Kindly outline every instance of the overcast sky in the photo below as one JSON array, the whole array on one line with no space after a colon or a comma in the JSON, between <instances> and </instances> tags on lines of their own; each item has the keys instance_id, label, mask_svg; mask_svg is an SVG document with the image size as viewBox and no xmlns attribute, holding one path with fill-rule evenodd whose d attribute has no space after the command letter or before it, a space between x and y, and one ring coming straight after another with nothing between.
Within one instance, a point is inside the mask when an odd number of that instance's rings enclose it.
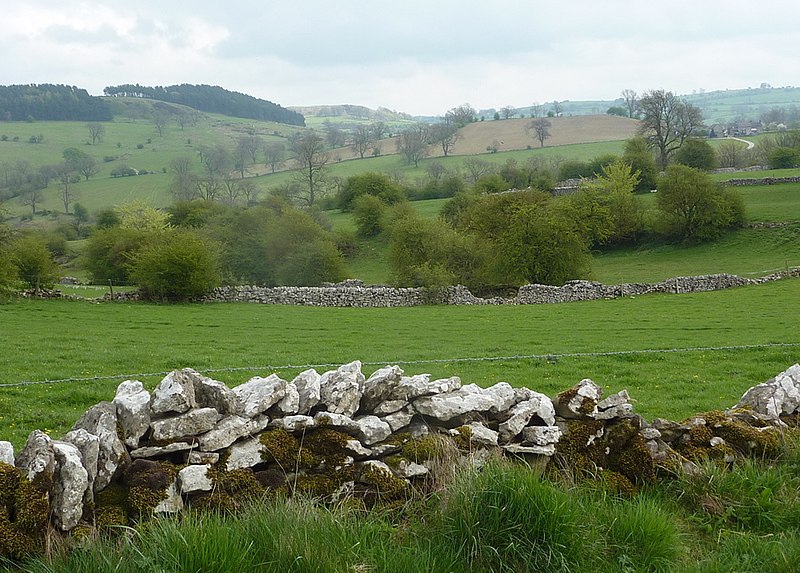
<instances>
[{"instance_id":1,"label":"overcast sky","mask_svg":"<svg viewBox=\"0 0 800 573\"><path fill-rule=\"evenodd\" d=\"M417 115L438 115L463 102L480 109L508 105L519 107L556 100L615 99L623 89L645 90L663 88L682 95L693 91L758 87L763 81L775 87L800 84L800 30L797 0L671 0L664 2L617 0L490 0L363 0L284 0L280 2L248 0L119 0L24 0L4 2L0 22L0 84L59 83L80 86L99 96L105 86L132 82L144 85L210 84L268 99L284 106L346 103L384 107Z\"/></svg>"}]
</instances>

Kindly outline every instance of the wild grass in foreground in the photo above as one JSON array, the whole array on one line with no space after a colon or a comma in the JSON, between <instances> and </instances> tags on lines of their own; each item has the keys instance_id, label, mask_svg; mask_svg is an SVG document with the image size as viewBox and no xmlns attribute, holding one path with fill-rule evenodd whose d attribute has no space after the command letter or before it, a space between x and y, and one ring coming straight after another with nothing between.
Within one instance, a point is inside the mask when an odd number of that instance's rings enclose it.
<instances>
[{"instance_id":1,"label":"wild grass in foreground","mask_svg":"<svg viewBox=\"0 0 800 573\"><path fill-rule=\"evenodd\" d=\"M122 377L141 379L151 390L169 370L190 366L234 387L253 376L272 373L291 378L309 364L321 370L358 359L367 374L386 364L399 363L410 375L427 372L436 377L460 376L464 382L487 386L502 380L552 395L589 376L609 393L628 388L639 412L648 418L659 417L680 420L695 413L733 405L747 388L770 378L800 360L800 337L795 309L800 298L800 280L790 279L763 285L696 294L664 295L552 305L508 306L437 306L406 308L325 308L247 304L165 305L23 300L0 305L0 437L20 447L33 429L49 430L55 437L63 435L89 406L111 398ZM77 378L71 381L9 387L11 383ZM755 344L753 348L714 349Z\"/></svg>"},{"instance_id":2,"label":"wild grass in foreground","mask_svg":"<svg viewBox=\"0 0 800 573\"><path fill-rule=\"evenodd\" d=\"M783 459L778 462L750 461L735 467L701 466L699 475L672 477L627 499L607 492L598 482L575 483L561 475L544 476L530 465L495 461L481 469L464 470L430 496L413 499L401 507L364 511L356 502L326 506L304 498L262 500L239 514L199 514L190 512L181 517L148 520L133 529L113 530L94 538L54 543L50 558L25 562L20 569L28 573L160 571L261 572L562 572L590 570L600 572L705 572L790 573L800 558L800 448L796 439L790 439Z\"/></svg>"}]
</instances>

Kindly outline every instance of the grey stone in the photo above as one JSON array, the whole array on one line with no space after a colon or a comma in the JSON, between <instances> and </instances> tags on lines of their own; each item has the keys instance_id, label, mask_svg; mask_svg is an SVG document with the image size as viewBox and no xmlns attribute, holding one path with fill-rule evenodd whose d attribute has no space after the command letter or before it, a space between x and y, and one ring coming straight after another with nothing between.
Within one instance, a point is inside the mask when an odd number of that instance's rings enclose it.
<instances>
[{"instance_id":1,"label":"grey stone","mask_svg":"<svg viewBox=\"0 0 800 573\"><path fill-rule=\"evenodd\" d=\"M429 474L429 469L423 465L406 459L400 459L391 469L396 476L408 479L416 477L420 477Z\"/></svg>"},{"instance_id":2,"label":"grey stone","mask_svg":"<svg viewBox=\"0 0 800 573\"><path fill-rule=\"evenodd\" d=\"M184 507L183 499L178 491L176 482L173 482L166 490L167 497L158 504L153 510L153 514L161 514L165 513L170 514L175 514L181 512Z\"/></svg>"},{"instance_id":3,"label":"grey stone","mask_svg":"<svg viewBox=\"0 0 800 573\"><path fill-rule=\"evenodd\" d=\"M321 376L312 368L302 372L292 381L298 392L298 408L297 413L304 415L309 413L313 407L319 403L320 397L320 384Z\"/></svg>"},{"instance_id":4,"label":"grey stone","mask_svg":"<svg viewBox=\"0 0 800 573\"><path fill-rule=\"evenodd\" d=\"M517 403L531 399L534 393L531 389L524 387L518 387L514 388L515 396L515 403Z\"/></svg>"},{"instance_id":5,"label":"grey stone","mask_svg":"<svg viewBox=\"0 0 800 573\"><path fill-rule=\"evenodd\" d=\"M661 438L661 433L658 429L651 427L647 428L644 428L639 431L643 439L648 440L655 440Z\"/></svg>"},{"instance_id":6,"label":"grey stone","mask_svg":"<svg viewBox=\"0 0 800 573\"><path fill-rule=\"evenodd\" d=\"M744 394L735 407L735 409L748 408L772 418L777 418L781 415L790 415L800 411L800 364L795 364L789 368L768 381L751 388Z\"/></svg>"},{"instance_id":7,"label":"grey stone","mask_svg":"<svg viewBox=\"0 0 800 573\"><path fill-rule=\"evenodd\" d=\"M365 445L371 445L382 441L389 437L392 433L392 429L390 425L376 416L364 416L353 421L359 426L358 436Z\"/></svg>"},{"instance_id":8,"label":"grey stone","mask_svg":"<svg viewBox=\"0 0 800 573\"><path fill-rule=\"evenodd\" d=\"M455 376L449 378L430 381L430 374L422 374L409 377L403 377L400 382L390 396L390 399L397 399L411 401L424 396L429 396L449 393L457 391L461 388L461 381L459 377Z\"/></svg>"},{"instance_id":9,"label":"grey stone","mask_svg":"<svg viewBox=\"0 0 800 573\"><path fill-rule=\"evenodd\" d=\"M498 432L495 431L488 428L479 422L473 422L464 426L469 429L469 441L471 445L490 446L498 446ZM449 432L451 436L457 436L461 434L458 429L454 429Z\"/></svg>"},{"instance_id":10,"label":"grey stone","mask_svg":"<svg viewBox=\"0 0 800 573\"><path fill-rule=\"evenodd\" d=\"M314 416L314 420L318 426L327 426L338 429L351 434L356 435L360 430L360 426L351 418L342 414L338 414L330 412L324 411L322 412L317 412Z\"/></svg>"},{"instance_id":11,"label":"grey stone","mask_svg":"<svg viewBox=\"0 0 800 573\"><path fill-rule=\"evenodd\" d=\"M403 429L404 432L410 434L412 438L416 439L424 437L430 434L430 428L427 423L423 421L418 419L414 419L410 424Z\"/></svg>"},{"instance_id":12,"label":"grey stone","mask_svg":"<svg viewBox=\"0 0 800 573\"><path fill-rule=\"evenodd\" d=\"M132 448L136 448L140 439L148 429L150 422L150 404L151 398L150 394L138 380L129 380L121 383L117 388L113 402L116 406L118 419L121 425L125 444Z\"/></svg>"},{"instance_id":13,"label":"grey stone","mask_svg":"<svg viewBox=\"0 0 800 573\"><path fill-rule=\"evenodd\" d=\"M213 488L213 483L208 475L211 465L190 465L182 469L178 473L178 489L183 496L191 493L202 491L211 491Z\"/></svg>"},{"instance_id":14,"label":"grey stone","mask_svg":"<svg viewBox=\"0 0 800 573\"><path fill-rule=\"evenodd\" d=\"M244 416L253 417L266 411L272 406L280 401L285 397L287 382L276 375L272 374L266 378L258 377L251 378L248 382L234 388L233 391L239 399L242 405L242 413Z\"/></svg>"},{"instance_id":15,"label":"grey stone","mask_svg":"<svg viewBox=\"0 0 800 573\"><path fill-rule=\"evenodd\" d=\"M229 450L229 456L226 463L226 470L230 471L235 469L250 468L262 462L263 462L262 453L262 445L257 438L249 438L236 443L231 446Z\"/></svg>"},{"instance_id":16,"label":"grey stone","mask_svg":"<svg viewBox=\"0 0 800 573\"><path fill-rule=\"evenodd\" d=\"M15 461L14 450L13 446L10 442L6 441L0 441L0 463L4 463L9 465L14 466Z\"/></svg>"},{"instance_id":17,"label":"grey stone","mask_svg":"<svg viewBox=\"0 0 800 573\"><path fill-rule=\"evenodd\" d=\"M211 430L199 436L198 441L199 449L203 451L212 452L226 448L242 437L250 436L266 428L270 420L268 416L262 415L251 418L235 415L231 415L221 418Z\"/></svg>"},{"instance_id":18,"label":"grey stone","mask_svg":"<svg viewBox=\"0 0 800 573\"><path fill-rule=\"evenodd\" d=\"M500 382L483 390L483 392L492 398L494 405L489 410L489 414L496 415L505 412L515 404L517 403L516 394L511 385L506 382Z\"/></svg>"},{"instance_id":19,"label":"grey stone","mask_svg":"<svg viewBox=\"0 0 800 573\"><path fill-rule=\"evenodd\" d=\"M605 398L599 401L597 405L598 410L603 410L624 405L630 403L630 397L626 389Z\"/></svg>"},{"instance_id":20,"label":"grey stone","mask_svg":"<svg viewBox=\"0 0 800 573\"><path fill-rule=\"evenodd\" d=\"M379 414L375 409L377 405L388 400L400 382L403 376L403 371L399 366L393 365L391 366L386 366L374 372L370 377L365 380L363 387L363 394L361 404L362 410Z\"/></svg>"},{"instance_id":21,"label":"grey stone","mask_svg":"<svg viewBox=\"0 0 800 573\"><path fill-rule=\"evenodd\" d=\"M405 408L409 403L405 400L388 400L378 404L375 408L372 409L372 414L380 416L395 413Z\"/></svg>"},{"instance_id":22,"label":"grey stone","mask_svg":"<svg viewBox=\"0 0 800 573\"><path fill-rule=\"evenodd\" d=\"M194 371L189 369L171 371L159 384L155 389L151 403L151 413L157 415L172 413L183 413L197 406L192 375Z\"/></svg>"},{"instance_id":23,"label":"grey stone","mask_svg":"<svg viewBox=\"0 0 800 573\"><path fill-rule=\"evenodd\" d=\"M186 437L197 436L213 429L220 417L219 413L214 408L198 408L177 416L154 421L151 424L153 440L169 440Z\"/></svg>"},{"instance_id":24,"label":"grey stone","mask_svg":"<svg viewBox=\"0 0 800 573\"><path fill-rule=\"evenodd\" d=\"M362 459L369 456L373 454L373 451L370 449L365 447L359 440L355 439L347 440L344 450L351 455L354 459Z\"/></svg>"},{"instance_id":25,"label":"grey stone","mask_svg":"<svg viewBox=\"0 0 800 573\"><path fill-rule=\"evenodd\" d=\"M278 408L284 416L291 415L297 415L299 410L300 400L299 391L294 383L291 382L286 385L286 393L284 397L277 405Z\"/></svg>"},{"instance_id":26,"label":"grey stone","mask_svg":"<svg viewBox=\"0 0 800 573\"><path fill-rule=\"evenodd\" d=\"M384 472L389 476L394 476L394 474L389 466L385 463L381 461L377 460L367 460L356 465L359 472L359 477L365 471L370 470L374 470Z\"/></svg>"},{"instance_id":27,"label":"grey stone","mask_svg":"<svg viewBox=\"0 0 800 573\"><path fill-rule=\"evenodd\" d=\"M570 389L570 390L560 393L554 401L555 409L556 413L560 416L567 419L579 419L591 416L597 412L597 403L601 400L602 389L590 379L584 379Z\"/></svg>"},{"instance_id":28,"label":"grey stone","mask_svg":"<svg viewBox=\"0 0 800 573\"><path fill-rule=\"evenodd\" d=\"M316 420L312 417L304 415L293 415L275 419L270 422L270 426L283 429L290 432L301 431L312 428L316 425Z\"/></svg>"},{"instance_id":29,"label":"grey stone","mask_svg":"<svg viewBox=\"0 0 800 573\"><path fill-rule=\"evenodd\" d=\"M130 452L130 457L133 459L148 459L155 458L171 454L177 452L190 450L195 447L191 443L185 442L175 442L162 446L150 446L138 448Z\"/></svg>"},{"instance_id":30,"label":"grey stone","mask_svg":"<svg viewBox=\"0 0 800 573\"><path fill-rule=\"evenodd\" d=\"M537 455L552 456L555 452L555 445L537 446L526 446L514 443L516 444L511 444L503 445L502 448L506 453L517 455Z\"/></svg>"},{"instance_id":31,"label":"grey stone","mask_svg":"<svg viewBox=\"0 0 800 573\"><path fill-rule=\"evenodd\" d=\"M555 424L555 413L552 402L546 395L534 392L530 399L517 404L510 409L508 419L499 425L499 438L501 442L508 442L518 435L527 424L537 415L546 425L551 426Z\"/></svg>"},{"instance_id":32,"label":"grey stone","mask_svg":"<svg viewBox=\"0 0 800 573\"><path fill-rule=\"evenodd\" d=\"M98 462L100 450L100 439L96 436L83 429L69 431L64 437L64 441L72 444L77 448L80 453L83 466L87 472L88 487L85 496L85 501L90 502L93 500L94 484L98 471Z\"/></svg>"},{"instance_id":33,"label":"grey stone","mask_svg":"<svg viewBox=\"0 0 800 573\"><path fill-rule=\"evenodd\" d=\"M599 410L590 416L597 420L608 420L620 418L626 418L632 416L633 404L625 403L602 410Z\"/></svg>"},{"instance_id":34,"label":"grey stone","mask_svg":"<svg viewBox=\"0 0 800 573\"><path fill-rule=\"evenodd\" d=\"M186 368L183 372L187 372L192 380L194 389L197 408L213 408L223 415L232 415L240 413L242 409L239 399L235 392L225 384L202 375L195 371Z\"/></svg>"},{"instance_id":35,"label":"grey stone","mask_svg":"<svg viewBox=\"0 0 800 573\"><path fill-rule=\"evenodd\" d=\"M370 448L371 453L374 457L379 458L392 454L399 452L401 448L400 444L388 443L381 444L375 445Z\"/></svg>"},{"instance_id":36,"label":"grey stone","mask_svg":"<svg viewBox=\"0 0 800 573\"><path fill-rule=\"evenodd\" d=\"M471 412L485 412L495 405L494 399L480 390L477 386L469 385L451 392L420 397L413 402L413 406L417 413L445 422L459 416Z\"/></svg>"},{"instance_id":37,"label":"grey stone","mask_svg":"<svg viewBox=\"0 0 800 573\"><path fill-rule=\"evenodd\" d=\"M359 410L362 390L365 379L361 371L361 361L355 361L341 366L337 370L325 372L321 377L320 384L320 405L330 412L351 417Z\"/></svg>"},{"instance_id":38,"label":"grey stone","mask_svg":"<svg viewBox=\"0 0 800 573\"><path fill-rule=\"evenodd\" d=\"M545 446L558 443L561 436L561 430L556 426L529 426L522 429L523 444L528 445L541 446Z\"/></svg>"},{"instance_id":39,"label":"grey stone","mask_svg":"<svg viewBox=\"0 0 800 573\"><path fill-rule=\"evenodd\" d=\"M187 463L192 464L197 464L204 465L208 464L213 465L219 462L220 457L219 453L206 452L190 451L188 455Z\"/></svg>"},{"instance_id":40,"label":"grey stone","mask_svg":"<svg viewBox=\"0 0 800 573\"><path fill-rule=\"evenodd\" d=\"M98 470L94 485L94 492L96 493L104 489L111 481L120 469L129 459L128 453L117 432L117 407L110 402L101 402L88 410L73 426L73 430L83 429L99 438Z\"/></svg>"},{"instance_id":41,"label":"grey stone","mask_svg":"<svg viewBox=\"0 0 800 573\"><path fill-rule=\"evenodd\" d=\"M411 407L407 407L404 409L385 416L382 418L390 427L393 433L409 424L413 417L414 413Z\"/></svg>"},{"instance_id":42,"label":"grey stone","mask_svg":"<svg viewBox=\"0 0 800 573\"><path fill-rule=\"evenodd\" d=\"M83 505L85 494L89 486L88 473L83 466L80 452L76 446L68 442L52 441L56 464L51 492L51 509L55 525L63 531L69 531L77 525L83 513Z\"/></svg>"},{"instance_id":43,"label":"grey stone","mask_svg":"<svg viewBox=\"0 0 800 573\"><path fill-rule=\"evenodd\" d=\"M33 481L37 476L44 475L48 479L52 478L55 468L55 455L51 439L48 435L39 430L35 430L29 434L25 445L16 458L16 467L25 471L28 479Z\"/></svg>"}]
</instances>

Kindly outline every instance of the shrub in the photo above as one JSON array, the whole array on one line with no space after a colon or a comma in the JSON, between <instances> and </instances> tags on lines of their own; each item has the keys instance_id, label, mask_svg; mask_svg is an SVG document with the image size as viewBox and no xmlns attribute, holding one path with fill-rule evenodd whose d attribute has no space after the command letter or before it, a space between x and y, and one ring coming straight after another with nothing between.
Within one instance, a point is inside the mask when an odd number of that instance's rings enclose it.
<instances>
[{"instance_id":1,"label":"shrub","mask_svg":"<svg viewBox=\"0 0 800 573\"><path fill-rule=\"evenodd\" d=\"M768 164L771 169L793 168L800 164L800 150L788 147L777 147L768 153Z\"/></svg>"},{"instance_id":2,"label":"shrub","mask_svg":"<svg viewBox=\"0 0 800 573\"><path fill-rule=\"evenodd\" d=\"M30 288L44 288L51 287L59 278L60 274L59 269L54 261L46 243L42 238L32 235L25 235L15 240L11 247L11 257L20 279Z\"/></svg>"},{"instance_id":3,"label":"shrub","mask_svg":"<svg viewBox=\"0 0 800 573\"><path fill-rule=\"evenodd\" d=\"M691 138L685 141L675 154L674 158L677 163L701 170L707 171L713 169L717 166L717 157L715 151L707 141L701 139Z\"/></svg>"},{"instance_id":4,"label":"shrub","mask_svg":"<svg viewBox=\"0 0 800 573\"><path fill-rule=\"evenodd\" d=\"M154 240L131 255L130 276L144 297L153 300L183 301L199 297L221 284L219 251L218 246L211 241L202 237L198 232L190 229L169 229L158 234Z\"/></svg>"},{"instance_id":5,"label":"shrub","mask_svg":"<svg viewBox=\"0 0 800 573\"><path fill-rule=\"evenodd\" d=\"M356 225L358 236L364 238L372 237L378 235L383 232L386 207L384 203L378 197L371 195L361 195L352 202L353 215Z\"/></svg>"},{"instance_id":6,"label":"shrub","mask_svg":"<svg viewBox=\"0 0 800 573\"><path fill-rule=\"evenodd\" d=\"M380 173L369 172L352 176L347 179L338 195L338 207L347 212L354 208L353 201L361 195L371 195L377 197L384 203L390 205L405 200L406 195L402 187L393 181L387 175Z\"/></svg>"},{"instance_id":7,"label":"shrub","mask_svg":"<svg viewBox=\"0 0 800 573\"><path fill-rule=\"evenodd\" d=\"M88 239L84 255L85 265L94 283L101 284L110 282L117 285L123 285L130 284L129 264L134 253L147 243L155 238L154 232L140 229L112 226L99 228Z\"/></svg>"}]
</instances>

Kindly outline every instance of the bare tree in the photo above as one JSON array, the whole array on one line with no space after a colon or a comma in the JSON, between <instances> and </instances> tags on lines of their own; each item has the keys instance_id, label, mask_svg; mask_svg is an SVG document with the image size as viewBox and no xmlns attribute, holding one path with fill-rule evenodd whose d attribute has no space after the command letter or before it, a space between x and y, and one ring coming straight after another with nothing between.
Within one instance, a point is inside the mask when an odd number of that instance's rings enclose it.
<instances>
[{"instance_id":1,"label":"bare tree","mask_svg":"<svg viewBox=\"0 0 800 573\"><path fill-rule=\"evenodd\" d=\"M97 122L91 122L86 124L88 130L92 140L92 145L102 141L105 133L105 128L101 123Z\"/></svg>"},{"instance_id":2,"label":"bare tree","mask_svg":"<svg viewBox=\"0 0 800 573\"><path fill-rule=\"evenodd\" d=\"M511 118L515 115L517 111L515 107L508 105L510 106L505 106L501 108L500 113L504 120L505 119L509 119Z\"/></svg>"},{"instance_id":3,"label":"bare tree","mask_svg":"<svg viewBox=\"0 0 800 573\"><path fill-rule=\"evenodd\" d=\"M337 126L328 120L323 121L323 127L325 134L325 140L331 148L336 148L344 146L346 141L345 133Z\"/></svg>"},{"instance_id":4,"label":"bare tree","mask_svg":"<svg viewBox=\"0 0 800 573\"><path fill-rule=\"evenodd\" d=\"M370 125L370 130L372 134L373 139L376 141L383 139L387 135L388 131L388 127L385 123L381 121L377 121Z\"/></svg>"},{"instance_id":5,"label":"bare tree","mask_svg":"<svg viewBox=\"0 0 800 573\"><path fill-rule=\"evenodd\" d=\"M745 156L745 149L744 144L734 141L724 141L717 146L716 150L719 167L730 168L740 167L744 164Z\"/></svg>"},{"instance_id":6,"label":"bare tree","mask_svg":"<svg viewBox=\"0 0 800 573\"><path fill-rule=\"evenodd\" d=\"M239 189L240 195L244 197L247 206L254 205L257 201L259 193L259 189L252 179L245 179L237 181Z\"/></svg>"},{"instance_id":7,"label":"bare tree","mask_svg":"<svg viewBox=\"0 0 800 573\"><path fill-rule=\"evenodd\" d=\"M44 200L43 190L37 186L33 186L26 189L20 196L20 201L22 205L31 206L33 215L35 215L37 206L40 203Z\"/></svg>"},{"instance_id":8,"label":"bare tree","mask_svg":"<svg viewBox=\"0 0 800 573\"><path fill-rule=\"evenodd\" d=\"M275 173L277 168L283 167L286 150L283 144L275 142L264 144L263 150L265 155L266 164L270 166L272 173Z\"/></svg>"},{"instance_id":9,"label":"bare tree","mask_svg":"<svg viewBox=\"0 0 800 573\"><path fill-rule=\"evenodd\" d=\"M372 145L374 141L372 131L368 125L364 124L360 124L355 129L353 133L351 146L354 152L358 154L363 159L366 153Z\"/></svg>"},{"instance_id":10,"label":"bare tree","mask_svg":"<svg viewBox=\"0 0 800 573\"><path fill-rule=\"evenodd\" d=\"M446 112L445 117L445 122L461 127L466 125L475 121L477 113L475 109L468 103L465 103L451 109Z\"/></svg>"},{"instance_id":11,"label":"bare tree","mask_svg":"<svg viewBox=\"0 0 800 573\"><path fill-rule=\"evenodd\" d=\"M544 141L551 136L549 129L552 125L549 120L542 118L536 118L531 121L526 128L526 131L533 131L535 136L540 143L540 147L544 147Z\"/></svg>"},{"instance_id":12,"label":"bare tree","mask_svg":"<svg viewBox=\"0 0 800 573\"><path fill-rule=\"evenodd\" d=\"M468 157L463 162L463 166L466 171L466 179L472 186L483 176L494 172L496 168L494 163L474 157Z\"/></svg>"},{"instance_id":13,"label":"bare tree","mask_svg":"<svg viewBox=\"0 0 800 573\"><path fill-rule=\"evenodd\" d=\"M554 117L559 117L562 115L563 109L562 104L556 100L554 100L551 105L552 105L552 112Z\"/></svg>"},{"instance_id":14,"label":"bare tree","mask_svg":"<svg viewBox=\"0 0 800 573\"><path fill-rule=\"evenodd\" d=\"M187 156L180 156L173 159L170 164L170 168L173 174L173 178L169 188L171 193L175 200L183 200L187 201L196 197L198 192L197 183L197 178L192 171L193 163L191 158Z\"/></svg>"},{"instance_id":15,"label":"bare tree","mask_svg":"<svg viewBox=\"0 0 800 573\"><path fill-rule=\"evenodd\" d=\"M638 94L634 90L630 89L624 89L621 94L624 101L625 108L627 109L628 117L631 118L635 117L638 109Z\"/></svg>"},{"instance_id":16,"label":"bare tree","mask_svg":"<svg viewBox=\"0 0 800 573\"><path fill-rule=\"evenodd\" d=\"M69 212L69 205L74 201L75 196L72 166L67 162L63 162L59 167L58 177L61 184L60 189L60 196L64 207L64 211L67 215ZM79 175L74 181L80 181Z\"/></svg>"},{"instance_id":17,"label":"bare tree","mask_svg":"<svg viewBox=\"0 0 800 573\"><path fill-rule=\"evenodd\" d=\"M447 157L457 141L459 140L461 136L458 132L458 128L455 124L442 123L441 123L430 126L428 130L429 138L432 143L439 144L442 149L444 156Z\"/></svg>"},{"instance_id":18,"label":"bare tree","mask_svg":"<svg viewBox=\"0 0 800 573\"><path fill-rule=\"evenodd\" d=\"M685 140L696 130L702 127L703 122L702 113L700 109L683 101L671 92L662 90L652 90L644 93L639 101L639 105L642 115L642 123L639 131L647 140L649 146L658 150L660 168L665 169L672 154L679 149Z\"/></svg>"},{"instance_id":19,"label":"bare tree","mask_svg":"<svg viewBox=\"0 0 800 573\"><path fill-rule=\"evenodd\" d=\"M398 135L396 142L398 152L403 155L407 163L412 164L417 167L421 159L428 155L427 133L428 127L424 124L417 124L414 126L406 129Z\"/></svg>"},{"instance_id":20,"label":"bare tree","mask_svg":"<svg viewBox=\"0 0 800 573\"><path fill-rule=\"evenodd\" d=\"M447 171L447 170L443 164L437 161L433 161L427 164L426 171L431 179L437 182L441 180L441 179Z\"/></svg>"},{"instance_id":21,"label":"bare tree","mask_svg":"<svg viewBox=\"0 0 800 573\"><path fill-rule=\"evenodd\" d=\"M160 137L163 136L163 131L169 120L169 114L163 111L155 111L152 116L152 120L155 127Z\"/></svg>"},{"instance_id":22,"label":"bare tree","mask_svg":"<svg viewBox=\"0 0 800 573\"><path fill-rule=\"evenodd\" d=\"M293 143L294 158L299 167L296 177L303 185L305 189L299 198L307 207L312 207L315 203L318 196L323 190L323 184L326 171L326 166L330 159L329 155L324 149L323 139L313 130L308 130L295 139Z\"/></svg>"},{"instance_id":23,"label":"bare tree","mask_svg":"<svg viewBox=\"0 0 800 573\"><path fill-rule=\"evenodd\" d=\"M538 118L544 116L544 106L538 102L534 102L531 107L531 114L532 118Z\"/></svg>"}]
</instances>

